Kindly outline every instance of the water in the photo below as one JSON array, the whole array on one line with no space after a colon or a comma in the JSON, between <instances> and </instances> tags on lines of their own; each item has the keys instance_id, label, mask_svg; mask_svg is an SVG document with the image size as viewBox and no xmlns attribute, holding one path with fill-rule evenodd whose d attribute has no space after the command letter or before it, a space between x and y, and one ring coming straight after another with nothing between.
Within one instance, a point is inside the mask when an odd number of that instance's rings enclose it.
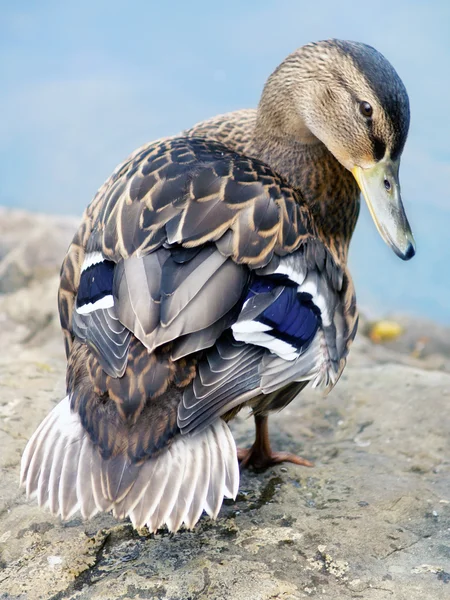
<instances>
[{"instance_id":1,"label":"water","mask_svg":"<svg viewBox=\"0 0 450 600\"><path fill-rule=\"evenodd\" d=\"M372 6L347 1L308 3L291 0L247 2L232 0L220 4L203 1L160 3L137 1L126 8L122 1L62 3L43 1L34 6L18 3L3 6L0 27L0 74L2 85L0 100L0 204L47 212L79 214L117 163L143 142L176 132L214 114L257 104L262 85L275 66L290 52L307 41L335 37L360 40L373 45L389 58L404 81L410 96L412 112L411 133L402 159L401 176L403 198L417 243L417 256L404 264L382 242L364 209L351 247L351 265L360 304L376 315L405 310L450 324L449 294L450 290L450 151L447 106L450 95L450 4L445 0L430 3L381 1Z\"/></svg>"}]
</instances>

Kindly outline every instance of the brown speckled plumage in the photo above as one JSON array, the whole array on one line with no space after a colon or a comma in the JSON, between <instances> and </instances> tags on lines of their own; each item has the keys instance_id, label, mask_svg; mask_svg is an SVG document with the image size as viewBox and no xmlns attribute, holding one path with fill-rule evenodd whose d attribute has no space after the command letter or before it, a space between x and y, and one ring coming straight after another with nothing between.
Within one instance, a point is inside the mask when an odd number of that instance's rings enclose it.
<instances>
[{"instance_id":1,"label":"brown speckled plumage","mask_svg":"<svg viewBox=\"0 0 450 600\"><path fill-rule=\"evenodd\" d=\"M311 212L320 237L339 259L342 263L346 263L349 245L359 214L359 204L360 191L354 177L334 157L323 144L312 145L299 143L292 139L286 144L270 139L266 131L261 141L255 132L257 120L257 110L248 109L222 115L203 122L184 132L187 136L199 136L223 143L234 150L259 159L268 164L291 185L302 192L302 196Z\"/></svg>"},{"instance_id":2,"label":"brown speckled plumage","mask_svg":"<svg viewBox=\"0 0 450 600\"><path fill-rule=\"evenodd\" d=\"M102 420L95 414L105 397L115 404L119 416L130 423L136 423L147 402L159 397L171 385L183 387L189 384L195 373L197 354L187 356L188 363L171 358L186 331L168 326L138 333L140 339L129 342L127 369L122 377L106 374L98 362L96 348L83 345L72 348L73 336L72 318L78 278L87 248L99 250L120 269L124 260L153 253L167 242L194 248L214 240L219 252L230 259L225 264L246 265L252 269L263 268L278 256L285 256L303 245L310 265L329 272L337 289L341 289L346 323L344 336L349 344L355 333L356 314L353 290L347 271L343 271L326 247L317 243L319 235L307 207L299 194L263 163L243 157L214 142L198 139L175 138L149 145L123 165L89 207L83 224L66 257L61 276L60 303L61 324L69 341L68 390L72 398L72 407L79 412L86 427L106 455L122 430L120 419L115 419L105 431L106 438L99 436L94 424ZM136 328L128 315L119 313L120 321L137 334ZM207 230L198 227L200 214L215 214L206 222ZM268 411L268 396L260 396L260 402ZM168 419L173 407L168 407L168 413L159 415L162 420ZM346 350L339 359L341 371L345 362ZM230 301L228 309L232 310L239 297ZM148 445L158 444L158 440L152 439ZM258 412L258 402L251 401ZM276 397L270 396L272 402L277 403ZM342 276L347 284L342 288ZM199 298L198 306L205 309Z\"/></svg>"},{"instance_id":3,"label":"brown speckled plumage","mask_svg":"<svg viewBox=\"0 0 450 600\"><path fill-rule=\"evenodd\" d=\"M146 524L153 530L165 523L174 531L184 522L191 528L204 510L215 517L225 495L234 496L237 490L236 450L225 422L246 404L252 407L262 432L268 411L284 408L309 381L332 388L341 374L358 324L354 287L346 266L348 247L359 212L359 188L347 166L353 151L350 136L363 159L381 146L373 141L385 133L386 143L401 146L403 138L392 133L392 114L366 131L357 118L336 123L350 90L355 97L364 92L374 103L381 98L374 73L365 72L357 51L371 54L367 48L327 41L298 50L285 60L267 81L258 110L243 110L209 119L178 136L143 145L118 167L89 204L62 266L58 304L68 360L67 397L44 422L30 442L23 458L22 477L29 493L38 492L38 500L66 518L79 508L85 518L100 510L112 510L118 517L129 515L136 526ZM272 329L258 317L293 286L312 332L303 341L293 340L288 328L280 330L278 341L265 332ZM111 274L111 288L80 302L80 280L85 293Z\"/></svg>"}]
</instances>

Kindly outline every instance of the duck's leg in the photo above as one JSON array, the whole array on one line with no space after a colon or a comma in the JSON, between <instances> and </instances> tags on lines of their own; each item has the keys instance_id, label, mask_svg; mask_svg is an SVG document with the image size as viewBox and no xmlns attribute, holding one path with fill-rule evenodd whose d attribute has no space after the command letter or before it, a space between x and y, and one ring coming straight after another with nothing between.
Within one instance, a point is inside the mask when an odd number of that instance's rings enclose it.
<instances>
[{"instance_id":1,"label":"duck's leg","mask_svg":"<svg viewBox=\"0 0 450 600\"><path fill-rule=\"evenodd\" d=\"M245 467L252 466L256 469L262 469L284 462L288 462L299 465L312 467L313 463L292 453L284 452L273 452L270 445L268 427L268 416L254 415L256 430L255 440L250 449L238 449L237 452L241 467Z\"/></svg>"}]
</instances>

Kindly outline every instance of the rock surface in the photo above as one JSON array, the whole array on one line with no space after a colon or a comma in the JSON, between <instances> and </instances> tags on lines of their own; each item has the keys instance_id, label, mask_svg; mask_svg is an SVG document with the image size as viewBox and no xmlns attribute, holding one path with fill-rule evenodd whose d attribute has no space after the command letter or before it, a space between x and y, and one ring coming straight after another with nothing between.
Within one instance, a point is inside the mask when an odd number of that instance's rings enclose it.
<instances>
[{"instance_id":1,"label":"rock surface","mask_svg":"<svg viewBox=\"0 0 450 600\"><path fill-rule=\"evenodd\" d=\"M306 598L384 600L437 600L450 597L450 365L449 332L438 326L403 317L404 337L386 347L376 346L361 334L353 346L349 364L339 384L326 399L309 389L271 421L272 445L299 453L315 461L315 468L280 466L261 473L243 472L237 501L227 501L215 523L204 517L194 531L182 531L174 536L162 531L155 535L133 530L129 522L117 522L108 514L84 523L78 517L64 524L26 499L18 485L19 463L23 447L34 429L64 392L65 359L56 310L57 271L77 220L47 218L4 210L0 214L0 275L2 294L0 298L0 387L0 598L24 600L163 598L168 600L227 599L257 600ZM243 415L234 422L233 431L240 446L252 442L253 423ZM426 336L430 351L416 352L416 345Z\"/></svg>"}]
</instances>

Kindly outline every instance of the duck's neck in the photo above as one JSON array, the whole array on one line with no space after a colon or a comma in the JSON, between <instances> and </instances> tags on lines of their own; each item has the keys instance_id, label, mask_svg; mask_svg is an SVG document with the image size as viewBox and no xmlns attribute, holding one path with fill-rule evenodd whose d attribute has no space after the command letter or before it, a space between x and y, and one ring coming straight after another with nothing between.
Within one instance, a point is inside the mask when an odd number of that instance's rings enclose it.
<instances>
[{"instance_id":1,"label":"duck's neck","mask_svg":"<svg viewBox=\"0 0 450 600\"><path fill-rule=\"evenodd\" d=\"M338 162L322 143L317 140L308 139L307 143L302 143L286 136L275 137L259 132L257 123L248 152L268 164L294 187L300 190L313 215L314 220L323 240L343 261L347 262L348 248L359 215L359 188L351 173Z\"/></svg>"}]
</instances>

